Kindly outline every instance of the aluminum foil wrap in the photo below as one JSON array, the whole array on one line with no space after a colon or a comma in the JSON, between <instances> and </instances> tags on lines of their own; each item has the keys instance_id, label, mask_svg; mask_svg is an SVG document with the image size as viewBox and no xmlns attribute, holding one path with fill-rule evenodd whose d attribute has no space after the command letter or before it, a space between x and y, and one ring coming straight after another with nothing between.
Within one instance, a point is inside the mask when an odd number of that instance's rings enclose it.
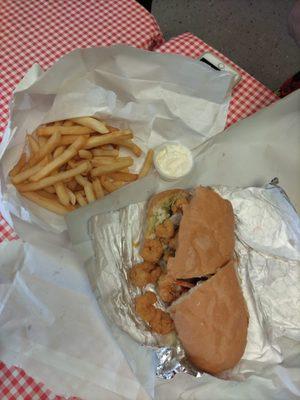
<instances>
[{"instance_id":1,"label":"aluminum foil wrap","mask_svg":"<svg viewBox=\"0 0 300 400\"><path fill-rule=\"evenodd\" d=\"M234 210L236 227L236 243L235 250L239 261L237 270L249 313L249 321L247 345L243 358L231 372L231 377L237 377L246 371L245 362L256 360L274 362L281 362L281 352L275 341L283 335L300 341L300 224L299 217L282 190L278 187L270 185L265 188L234 189L220 186L214 188L222 197L231 201ZM94 216L90 221L90 231L95 253L95 265L89 277L99 305L109 324L114 324L141 345L152 347L156 355L156 375L169 380L179 371L201 377L202 372L197 370L190 365L183 349L175 334L171 334L163 336L150 332L147 326L137 315L134 310L134 297L146 290L156 291L152 284L141 290L131 285L128 279L128 271L135 264L142 261L139 255L139 246L142 242L147 202L139 202L115 211ZM163 302L156 305L163 309Z\"/></svg>"}]
</instances>

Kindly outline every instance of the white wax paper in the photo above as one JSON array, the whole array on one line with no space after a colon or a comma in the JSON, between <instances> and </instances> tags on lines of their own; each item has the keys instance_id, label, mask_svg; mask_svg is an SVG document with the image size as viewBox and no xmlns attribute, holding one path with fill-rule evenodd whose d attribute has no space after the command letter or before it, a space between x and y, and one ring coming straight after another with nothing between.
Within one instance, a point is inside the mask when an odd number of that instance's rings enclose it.
<instances>
[{"instance_id":1,"label":"white wax paper","mask_svg":"<svg viewBox=\"0 0 300 400\"><path fill-rule=\"evenodd\" d=\"M8 212L47 231L60 232L66 229L63 217L57 216L25 199L21 199L14 187L9 181L8 173L20 156L25 140L26 135L43 123L79 116L92 115L106 120L113 126L132 129L136 141L146 153L148 148L160 144L167 136L168 140L179 138L192 150L210 137L222 131L225 126L232 77L229 73L215 71L202 64L180 56L154 53L120 45L107 48L100 48L77 50L63 57L44 73L36 65L31 69L16 90L11 109L11 119L0 147L1 167L0 197L2 204L1 211L10 222ZM145 157L141 157L136 160L133 170L139 169Z\"/></svg>"},{"instance_id":2,"label":"white wax paper","mask_svg":"<svg viewBox=\"0 0 300 400\"><path fill-rule=\"evenodd\" d=\"M67 396L76 395L86 400L111 399L144 399L148 397L129 367L102 318L90 289L83 267L70 249L65 249L45 242L45 237L41 238L38 234L29 245L19 241L3 243L0 247L1 268L0 273L0 359L9 365L13 364L24 368L27 373L53 390L55 394L62 394ZM143 362L150 370L152 363L152 356L143 356ZM150 374L145 389L153 388L153 378Z\"/></svg>"}]
</instances>

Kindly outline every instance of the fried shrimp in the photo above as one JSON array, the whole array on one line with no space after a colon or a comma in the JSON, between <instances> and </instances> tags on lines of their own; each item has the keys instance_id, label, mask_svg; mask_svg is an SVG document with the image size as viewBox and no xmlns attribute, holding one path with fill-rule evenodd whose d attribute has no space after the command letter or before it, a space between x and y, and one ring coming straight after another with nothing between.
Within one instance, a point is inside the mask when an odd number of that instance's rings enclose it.
<instances>
[{"instance_id":1,"label":"fried shrimp","mask_svg":"<svg viewBox=\"0 0 300 400\"><path fill-rule=\"evenodd\" d=\"M149 323L149 324L152 330L153 331L159 334L164 335L169 333L173 331L174 329L173 321L168 313L159 309L155 309L155 313L153 319L152 317Z\"/></svg>"},{"instance_id":2,"label":"fried shrimp","mask_svg":"<svg viewBox=\"0 0 300 400\"><path fill-rule=\"evenodd\" d=\"M162 245L158 239L145 239L143 247L141 253L140 253L144 260L145 261L152 263L154 263L158 262L161 257L163 253L163 247Z\"/></svg>"},{"instance_id":3,"label":"fried shrimp","mask_svg":"<svg viewBox=\"0 0 300 400\"><path fill-rule=\"evenodd\" d=\"M183 206L188 204L188 200L184 197L185 198L180 198L175 201L171 208L171 209L174 214L180 212L182 213L183 211Z\"/></svg>"},{"instance_id":4,"label":"fried shrimp","mask_svg":"<svg viewBox=\"0 0 300 400\"><path fill-rule=\"evenodd\" d=\"M161 269L158 265L147 262L142 262L144 263L137 264L132 267L129 272L129 278L132 284L136 286L141 288L145 286L150 283L154 284L155 283L156 283L158 279L161 274Z\"/></svg>"},{"instance_id":5,"label":"fried shrimp","mask_svg":"<svg viewBox=\"0 0 300 400\"><path fill-rule=\"evenodd\" d=\"M152 292L147 292L142 295L135 298L135 308L136 312L143 320L149 324L152 331L164 335L170 332L174 329L172 320L168 313L156 308L154 304L157 300L156 295Z\"/></svg>"},{"instance_id":6,"label":"fried shrimp","mask_svg":"<svg viewBox=\"0 0 300 400\"><path fill-rule=\"evenodd\" d=\"M175 233L175 230L173 222L169 219L165 219L163 222L156 227L156 231L155 232L157 237L161 238L168 239L173 237Z\"/></svg>"},{"instance_id":7,"label":"fried shrimp","mask_svg":"<svg viewBox=\"0 0 300 400\"><path fill-rule=\"evenodd\" d=\"M175 300L180 296L182 292L182 288L176 284L176 283L173 278L169 275L164 273L160 277L158 281L158 293L160 297L164 302L169 303L173 302Z\"/></svg>"},{"instance_id":8,"label":"fried shrimp","mask_svg":"<svg viewBox=\"0 0 300 400\"><path fill-rule=\"evenodd\" d=\"M144 294L135 298L135 310L136 312L144 321L150 323L151 319L155 317L155 312L156 308L152 305L157 301L157 299L156 295L152 292L149 291Z\"/></svg>"}]
</instances>

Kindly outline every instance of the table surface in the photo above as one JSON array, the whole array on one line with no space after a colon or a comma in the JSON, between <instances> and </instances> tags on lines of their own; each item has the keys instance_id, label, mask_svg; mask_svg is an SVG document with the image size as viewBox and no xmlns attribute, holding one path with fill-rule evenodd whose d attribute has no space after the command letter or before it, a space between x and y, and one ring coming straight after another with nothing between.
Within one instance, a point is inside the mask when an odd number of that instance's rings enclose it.
<instances>
[{"instance_id":1,"label":"table surface","mask_svg":"<svg viewBox=\"0 0 300 400\"><path fill-rule=\"evenodd\" d=\"M161 32L154 18L141 6L133 0L69 0L59 1L37 0L1 0L0 31L0 140L9 117L9 104L15 87L27 71L34 63L38 63L43 69L47 69L61 56L77 48L104 46L120 43L131 45L140 48L162 52L179 54L197 59L205 52L210 51L237 70L242 75L242 80L233 91L229 109L226 127L260 110L278 99L275 94L223 55L190 33L185 33L164 43ZM41 383L36 382L21 369L14 366L10 368L0 361L0 394L2 400L63 399L63 397L54 395ZM0 241L17 239L17 236L0 214Z\"/></svg>"}]
</instances>

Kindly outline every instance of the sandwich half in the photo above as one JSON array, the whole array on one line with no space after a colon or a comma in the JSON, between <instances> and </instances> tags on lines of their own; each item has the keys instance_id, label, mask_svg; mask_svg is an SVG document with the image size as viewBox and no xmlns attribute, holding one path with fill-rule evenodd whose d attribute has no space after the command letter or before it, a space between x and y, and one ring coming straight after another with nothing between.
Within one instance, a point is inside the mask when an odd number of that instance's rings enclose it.
<instances>
[{"instance_id":1,"label":"sandwich half","mask_svg":"<svg viewBox=\"0 0 300 400\"><path fill-rule=\"evenodd\" d=\"M238 363L244 352L247 340L248 316L247 309L235 271L234 262L230 261L227 265L222 268L211 278L190 290L187 294L183 295L169 307L169 311L174 322L177 333L190 360L196 367L212 374L217 374L233 367Z\"/></svg>"},{"instance_id":2,"label":"sandwich half","mask_svg":"<svg viewBox=\"0 0 300 400\"><path fill-rule=\"evenodd\" d=\"M234 216L232 207L230 202L224 199L213 190L206 187L197 187L189 204L184 207L183 215L180 223L178 237L178 247L174 258L169 259L168 264L168 273L172 275L174 279L185 279L201 277L213 274L232 259L234 254Z\"/></svg>"}]
</instances>

